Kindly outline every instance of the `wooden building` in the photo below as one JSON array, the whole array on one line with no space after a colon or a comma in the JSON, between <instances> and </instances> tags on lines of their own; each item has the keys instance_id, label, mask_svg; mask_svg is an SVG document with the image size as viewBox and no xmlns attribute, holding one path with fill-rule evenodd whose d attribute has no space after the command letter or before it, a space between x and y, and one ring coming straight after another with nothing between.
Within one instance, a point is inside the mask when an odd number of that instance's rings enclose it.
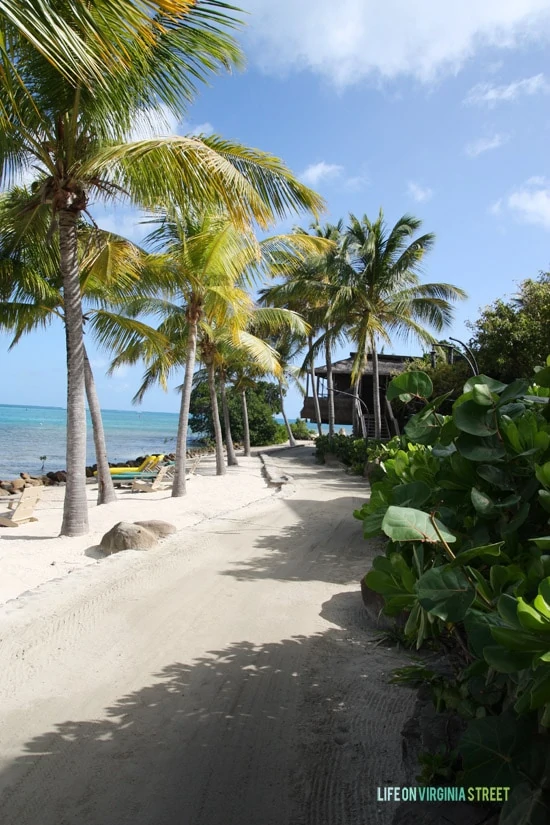
<instances>
[{"instance_id":1,"label":"wooden building","mask_svg":"<svg viewBox=\"0 0 550 825\"><path fill-rule=\"evenodd\" d=\"M364 431L356 413L356 405L351 384L351 373L355 353L351 352L349 358L334 363L332 368L335 396L335 425L354 425L359 434L374 435L373 406L373 383L372 358L369 354L366 367L362 375L360 386L361 412L365 425ZM389 438L398 433L399 428L390 405L386 400L385 391L392 378L403 371L408 363L413 360L413 356L386 354L380 354L378 358L382 424L382 438ZM328 423L328 398L326 378L327 374L326 365L315 369L322 423ZM314 397L310 389L310 382L308 379L301 417L314 421L315 417Z\"/></svg>"}]
</instances>

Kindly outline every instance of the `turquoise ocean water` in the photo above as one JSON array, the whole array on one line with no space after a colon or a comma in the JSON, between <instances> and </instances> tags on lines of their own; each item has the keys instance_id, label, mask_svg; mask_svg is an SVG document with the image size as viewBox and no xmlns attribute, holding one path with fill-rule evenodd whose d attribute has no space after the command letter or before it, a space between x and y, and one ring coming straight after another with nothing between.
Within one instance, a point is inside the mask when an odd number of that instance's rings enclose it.
<instances>
[{"instance_id":1,"label":"turquoise ocean water","mask_svg":"<svg viewBox=\"0 0 550 825\"><path fill-rule=\"evenodd\" d=\"M35 474L40 472L42 464L40 456L46 455L44 472L65 469L65 441L66 412L64 408L0 405L0 478L10 478L24 471ZM119 461L124 462L140 455L160 452L169 453L175 450L178 421L178 414L129 411L103 410L103 416L109 459L112 463ZM95 464L95 454L90 420L88 415L88 437L87 464Z\"/></svg>"},{"instance_id":2,"label":"turquoise ocean water","mask_svg":"<svg viewBox=\"0 0 550 825\"><path fill-rule=\"evenodd\" d=\"M44 472L65 469L65 442L66 410L62 408L29 406L0 405L0 479L13 478L23 471L33 474L40 474L42 466L41 456L47 456L44 462ZM175 449L178 421L178 415L174 413L160 413L132 411L103 410L103 419L110 463L131 461L139 456L157 452L172 453ZM88 436L87 465L95 464L95 454L90 420L88 415ZM187 443L191 448L199 436L193 434ZM315 430L315 426L310 424L310 429Z\"/></svg>"}]
</instances>

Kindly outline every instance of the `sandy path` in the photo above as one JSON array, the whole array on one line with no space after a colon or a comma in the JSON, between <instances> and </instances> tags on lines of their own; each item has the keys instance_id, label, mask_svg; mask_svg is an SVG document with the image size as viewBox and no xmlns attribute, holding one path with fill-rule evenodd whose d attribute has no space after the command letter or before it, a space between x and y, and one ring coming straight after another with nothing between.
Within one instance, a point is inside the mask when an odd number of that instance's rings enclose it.
<instances>
[{"instance_id":1,"label":"sandy path","mask_svg":"<svg viewBox=\"0 0 550 825\"><path fill-rule=\"evenodd\" d=\"M391 822L392 806L376 805L376 785L400 783L400 741L397 733L413 707L413 695L401 688L387 686L386 675L398 662L397 653L375 644L376 634L365 625L356 581L367 566L368 547L351 512L364 495L364 483L335 470L315 467L310 449L304 448L277 454L276 462L296 479L294 488L194 527L150 554L124 553L45 586L37 594L9 604L1 611L0 688L0 725L1 737L0 810L3 825L322 825L368 825Z\"/></svg>"}]
</instances>

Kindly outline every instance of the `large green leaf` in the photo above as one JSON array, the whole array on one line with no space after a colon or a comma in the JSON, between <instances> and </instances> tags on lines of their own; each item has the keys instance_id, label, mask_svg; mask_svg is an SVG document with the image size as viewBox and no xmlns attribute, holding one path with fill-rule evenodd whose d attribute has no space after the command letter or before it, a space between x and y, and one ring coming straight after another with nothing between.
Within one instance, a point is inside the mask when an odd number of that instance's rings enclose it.
<instances>
[{"instance_id":1,"label":"large green leaf","mask_svg":"<svg viewBox=\"0 0 550 825\"><path fill-rule=\"evenodd\" d=\"M550 621L543 616L533 607L526 602L522 597L518 597L517 616L520 623L523 628L529 631L544 633L550 633ZM550 639L547 646L550 651Z\"/></svg>"},{"instance_id":2,"label":"large green leaf","mask_svg":"<svg viewBox=\"0 0 550 825\"><path fill-rule=\"evenodd\" d=\"M426 399L430 397L433 391L433 385L429 376L425 373L421 371L409 371L401 374L393 378L388 387L386 394L387 399L391 401L397 398L405 402L409 402L414 397L418 397Z\"/></svg>"},{"instance_id":3,"label":"large green leaf","mask_svg":"<svg viewBox=\"0 0 550 825\"><path fill-rule=\"evenodd\" d=\"M453 422L460 431L479 437L486 437L494 435L498 432L495 417L493 410L488 411L487 407L481 406L472 400L467 400L461 403L455 402L453 409Z\"/></svg>"},{"instance_id":4,"label":"large green leaf","mask_svg":"<svg viewBox=\"0 0 550 825\"><path fill-rule=\"evenodd\" d=\"M469 564L473 559L483 557L495 557L500 555L502 546L505 542L500 542L473 548L459 553L451 564L454 567Z\"/></svg>"},{"instance_id":5,"label":"large green leaf","mask_svg":"<svg viewBox=\"0 0 550 825\"><path fill-rule=\"evenodd\" d=\"M392 495L393 504L397 506L418 508L427 502L431 495L431 488L424 482L423 481L412 482L394 487Z\"/></svg>"},{"instance_id":6,"label":"large green leaf","mask_svg":"<svg viewBox=\"0 0 550 825\"><path fill-rule=\"evenodd\" d=\"M473 654L483 660L483 652L485 647L494 645L494 641L490 631L492 626L496 626L502 623L501 619L493 613L483 613L473 608L467 612L464 622L467 635L468 645Z\"/></svg>"},{"instance_id":7,"label":"large green leaf","mask_svg":"<svg viewBox=\"0 0 550 825\"><path fill-rule=\"evenodd\" d=\"M483 464L476 468L477 474L483 479L499 489L504 490L511 490L515 489L514 482L509 472L504 468L496 466L492 464Z\"/></svg>"},{"instance_id":8,"label":"large green leaf","mask_svg":"<svg viewBox=\"0 0 550 825\"><path fill-rule=\"evenodd\" d=\"M472 461L487 463L497 461L505 456L506 452L505 448L502 443L496 436L484 438L476 437L465 432L460 435L456 441L457 451L464 457Z\"/></svg>"},{"instance_id":9,"label":"large green leaf","mask_svg":"<svg viewBox=\"0 0 550 825\"><path fill-rule=\"evenodd\" d=\"M495 405L495 401L489 387L485 384L475 384L472 389L472 400L478 405L486 407L492 407Z\"/></svg>"},{"instance_id":10,"label":"large green leaf","mask_svg":"<svg viewBox=\"0 0 550 825\"><path fill-rule=\"evenodd\" d=\"M511 787L517 782L517 773L514 766L516 755L527 746L532 732L528 725L521 726L512 714L503 714L497 717L488 717L471 721L463 735L459 744L459 751L463 758L463 784L467 786L490 786Z\"/></svg>"},{"instance_id":11,"label":"large green leaf","mask_svg":"<svg viewBox=\"0 0 550 825\"><path fill-rule=\"evenodd\" d=\"M423 574L418 581L416 587L419 601L422 607L430 613L445 621L452 622L462 621L475 598L475 591L462 571L455 569L448 566L435 567Z\"/></svg>"},{"instance_id":12,"label":"large green leaf","mask_svg":"<svg viewBox=\"0 0 550 825\"><path fill-rule=\"evenodd\" d=\"M435 518L435 527L430 515L420 510L406 507L390 506L385 514L382 524L382 530L392 541L417 541L437 543L442 539L449 543L456 541L456 537L450 533L444 525Z\"/></svg>"},{"instance_id":13,"label":"large green leaf","mask_svg":"<svg viewBox=\"0 0 550 825\"><path fill-rule=\"evenodd\" d=\"M506 389L500 394L499 402L499 406L506 404L516 398L522 397L526 393L529 386L529 382L523 379L516 379L515 381L508 385Z\"/></svg>"},{"instance_id":14,"label":"large green leaf","mask_svg":"<svg viewBox=\"0 0 550 825\"><path fill-rule=\"evenodd\" d=\"M489 645L483 648L483 656L488 665L499 673L514 673L531 667L533 659L533 654L528 652L512 651L496 645Z\"/></svg>"},{"instance_id":15,"label":"large green leaf","mask_svg":"<svg viewBox=\"0 0 550 825\"><path fill-rule=\"evenodd\" d=\"M504 805L499 818L499 825L547 825L550 820L550 792L539 786L535 787L526 781L514 787L508 799Z\"/></svg>"},{"instance_id":16,"label":"large green leaf","mask_svg":"<svg viewBox=\"0 0 550 825\"><path fill-rule=\"evenodd\" d=\"M382 525L385 513L385 509L381 509L369 514L363 519L363 534L365 538L371 538L380 534L382 529Z\"/></svg>"},{"instance_id":17,"label":"large green leaf","mask_svg":"<svg viewBox=\"0 0 550 825\"><path fill-rule=\"evenodd\" d=\"M499 394L507 389L507 385L503 383L485 375L477 375L468 379L464 385L463 392L467 393L473 390L476 385L485 385L490 391L490 392Z\"/></svg>"},{"instance_id":18,"label":"large green leaf","mask_svg":"<svg viewBox=\"0 0 550 825\"><path fill-rule=\"evenodd\" d=\"M471 491L471 501L477 513L482 516L487 517L491 517L495 512L495 507L494 503L486 493L477 489L474 486Z\"/></svg>"},{"instance_id":19,"label":"large green leaf","mask_svg":"<svg viewBox=\"0 0 550 825\"><path fill-rule=\"evenodd\" d=\"M520 652L546 654L548 651L548 643L540 639L536 634L514 629L494 627L491 632L495 641L510 650Z\"/></svg>"}]
</instances>

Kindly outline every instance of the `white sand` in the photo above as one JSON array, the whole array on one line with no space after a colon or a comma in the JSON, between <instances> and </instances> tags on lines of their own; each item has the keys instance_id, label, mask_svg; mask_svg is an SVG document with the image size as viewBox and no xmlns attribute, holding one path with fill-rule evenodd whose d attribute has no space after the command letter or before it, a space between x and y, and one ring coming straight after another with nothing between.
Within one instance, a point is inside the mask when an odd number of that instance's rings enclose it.
<instances>
[{"instance_id":1,"label":"white sand","mask_svg":"<svg viewBox=\"0 0 550 825\"><path fill-rule=\"evenodd\" d=\"M200 477L191 481L186 501L132 499L113 506L107 525L129 510L167 510L180 525L224 509L228 514L183 530L151 552L121 552L0 607L0 808L2 825L333 825L391 825L396 807L376 803L376 787L404 785L400 730L414 709L414 692L387 682L391 669L411 662L398 650L381 645L378 631L366 624L358 585L379 545L363 540L362 525L352 515L369 492L364 480L315 463L311 448L278 452L271 462L278 475L295 479L273 496L260 477L258 460L242 458L240 467L221 479ZM64 541L45 538L36 543L46 562ZM239 501L255 497L260 500L236 510ZM73 557L81 562L84 544L82 540ZM1 547L11 544L2 533Z\"/></svg>"},{"instance_id":2,"label":"white sand","mask_svg":"<svg viewBox=\"0 0 550 825\"><path fill-rule=\"evenodd\" d=\"M169 489L153 493L132 493L129 488L118 491L118 501L107 505L96 506L97 483L88 483L89 518L90 532L82 537L59 537L65 487L44 487L35 514L39 521L23 524L16 528L0 528L0 604L15 598L47 581L60 578L81 567L95 564L103 555L98 548L102 535L118 522L159 519L172 523L178 531L240 508L250 503L273 495L274 489L268 486L261 472L262 465L259 457L238 456L239 466L230 468L224 476L215 476L215 459L213 455L202 456L196 475L187 482L187 495L181 498L172 498Z\"/></svg>"}]
</instances>

